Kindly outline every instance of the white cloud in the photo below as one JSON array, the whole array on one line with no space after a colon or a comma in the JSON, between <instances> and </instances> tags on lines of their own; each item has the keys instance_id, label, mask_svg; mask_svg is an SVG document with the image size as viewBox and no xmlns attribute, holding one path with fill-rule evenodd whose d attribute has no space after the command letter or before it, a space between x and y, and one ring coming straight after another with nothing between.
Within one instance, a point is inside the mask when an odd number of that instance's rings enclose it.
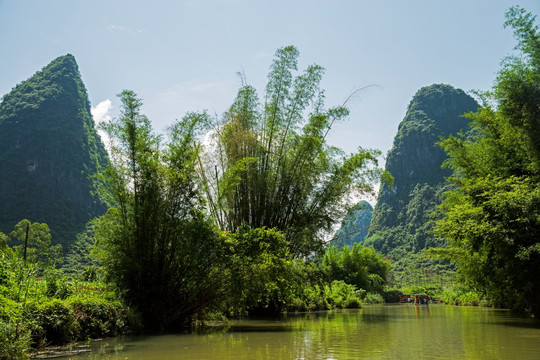
<instances>
[{"instance_id":1,"label":"white cloud","mask_svg":"<svg viewBox=\"0 0 540 360\"><path fill-rule=\"evenodd\" d=\"M110 99L105 99L107 100L102 101L95 107L91 107L91 113L97 128L100 123L109 122L112 120L111 109L112 111L112 103ZM104 131L97 129L98 133L105 145L107 151L109 151L110 143L110 139Z\"/></svg>"},{"instance_id":2,"label":"white cloud","mask_svg":"<svg viewBox=\"0 0 540 360\"><path fill-rule=\"evenodd\" d=\"M97 125L102 122L107 122L111 120L112 118L110 112L112 108L112 103L110 99L106 99L106 100L100 102L96 107L92 107L91 109L91 113L96 124Z\"/></svg>"}]
</instances>

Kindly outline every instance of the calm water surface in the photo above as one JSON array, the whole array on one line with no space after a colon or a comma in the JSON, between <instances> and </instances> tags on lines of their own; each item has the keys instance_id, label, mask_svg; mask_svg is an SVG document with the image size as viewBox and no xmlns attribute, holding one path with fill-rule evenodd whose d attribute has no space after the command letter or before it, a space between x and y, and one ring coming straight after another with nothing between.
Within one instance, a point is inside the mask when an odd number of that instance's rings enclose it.
<instances>
[{"instance_id":1,"label":"calm water surface","mask_svg":"<svg viewBox=\"0 0 540 360\"><path fill-rule=\"evenodd\" d=\"M108 339L92 343L92 352L61 358L77 360L94 359L127 360L150 359L162 360L181 359L404 359L540 359L540 321L518 316L508 311L487 308L455 307L442 305L418 306L404 304L402 305L367 306L362 309L297 315L275 320L259 320L233 321L229 330L202 335L188 334Z\"/></svg>"}]
</instances>

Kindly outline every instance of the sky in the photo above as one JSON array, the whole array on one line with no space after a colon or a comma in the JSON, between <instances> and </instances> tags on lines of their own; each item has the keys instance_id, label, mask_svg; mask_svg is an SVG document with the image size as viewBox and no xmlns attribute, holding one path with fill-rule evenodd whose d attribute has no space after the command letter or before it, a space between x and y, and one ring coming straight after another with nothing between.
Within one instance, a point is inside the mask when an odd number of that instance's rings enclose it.
<instances>
[{"instance_id":1,"label":"sky","mask_svg":"<svg viewBox=\"0 0 540 360\"><path fill-rule=\"evenodd\" d=\"M99 122L118 115L120 101L116 95L124 89L134 90L144 101L143 111L152 122L156 130L161 131L188 111L207 110L211 113L222 114L232 102L241 83L237 73L241 71L262 97L269 67L276 49L291 44L300 50L299 71L314 62L326 68L322 85L327 97L326 106L340 105L355 89L371 86L350 104L351 113L349 119L335 126L328 142L352 153L359 147L380 149L384 155L391 147L399 123L405 115L407 106L418 89L436 83L446 83L466 91L490 89L503 58L512 54L515 43L511 29L503 29L505 11L512 5L519 5L534 14L540 14L540 1L470 0L437 1L401 0L374 1L360 0L261 1L237 0L186 0L168 1L102 0L84 1L62 0L0 0L0 97L57 57L70 53L75 56L92 105L95 120Z\"/></svg>"}]
</instances>

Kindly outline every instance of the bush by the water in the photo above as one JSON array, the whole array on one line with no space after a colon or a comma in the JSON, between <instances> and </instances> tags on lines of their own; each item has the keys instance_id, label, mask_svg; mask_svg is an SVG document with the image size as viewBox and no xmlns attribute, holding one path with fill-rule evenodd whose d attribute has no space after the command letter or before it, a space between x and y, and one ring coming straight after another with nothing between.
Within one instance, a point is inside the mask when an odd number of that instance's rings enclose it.
<instances>
[{"instance_id":1,"label":"bush by the water","mask_svg":"<svg viewBox=\"0 0 540 360\"><path fill-rule=\"evenodd\" d=\"M66 277L54 270L42 270L35 264L24 264L20 258L10 258L0 253L0 359L24 359L32 349L52 345L59 345L74 341L126 334L137 325L136 316L122 301L120 295L112 286L101 283L80 282ZM36 273L46 273L45 278L37 277Z\"/></svg>"},{"instance_id":2,"label":"bush by the water","mask_svg":"<svg viewBox=\"0 0 540 360\"><path fill-rule=\"evenodd\" d=\"M452 305L475 306L492 306L492 303L481 294L475 291L459 289L453 289L448 291L444 291L441 295L440 300L444 303Z\"/></svg>"}]
</instances>

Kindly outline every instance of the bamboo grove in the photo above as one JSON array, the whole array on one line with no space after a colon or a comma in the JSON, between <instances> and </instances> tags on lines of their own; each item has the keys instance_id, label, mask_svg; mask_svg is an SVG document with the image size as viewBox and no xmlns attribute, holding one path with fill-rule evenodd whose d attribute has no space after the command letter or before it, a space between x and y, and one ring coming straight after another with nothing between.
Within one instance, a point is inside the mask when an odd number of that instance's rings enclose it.
<instances>
[{"instance_id":1,"label":"bamboo grove","mask_svg":"<svg viewBox=\"0 0 540 360\"><path fill-rule=\"evenodd\" d=\"M348 156L326 143L327 135L335 123L344 120L349 114L346 104L326 109L324 105L324 93L319 87L324 71L319 65L311 65L302 74L295 77L292 72L297 70L298 49L290 46L278 50L271 66L263 101L259 99L254 88L247 84L242 87L230 109L220 118L214 122L215 126L199 159L199 169L210 211L222 230L233 231L244 224L254 228L265 227L279 229L287 235L291 253L296 257L307 256L322 249L324 232L329 231L335 222L343 216L343 210L350 205L345 195L371 190L371 182L380 176L376 158L381 154L377 151L359 148L357 153Z\"/></svg>"}]
</instances>

